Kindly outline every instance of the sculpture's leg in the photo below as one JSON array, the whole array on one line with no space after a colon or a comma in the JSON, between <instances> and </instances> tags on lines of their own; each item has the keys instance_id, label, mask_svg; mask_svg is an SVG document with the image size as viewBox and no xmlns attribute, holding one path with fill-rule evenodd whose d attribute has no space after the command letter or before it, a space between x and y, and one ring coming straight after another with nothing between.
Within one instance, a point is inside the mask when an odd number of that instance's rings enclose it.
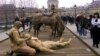
<instances>
[{"instance_id":1,"label":"sculpture's leg","mask_svg":"<svg viewBox=\"0 0 100 56\"><path fill-rule=\"evenodd\" d=\"M58 41L59 44L58 45L63 47L64 46L69 45L72 40L72 39L71 37L68 41L59 43Z\"/></svg>"},{"instance_id":2,"label":"sculpture's leg","mask_svg":"<svg viewBox=\"0 0 100 56\"><path fill-rule=\"evenodd\" d=\"M16 54L27 55L27 56L31 56L35 55L36 51L36 50L27 46L23 46L25 47L22 47L14 51Z\"/></svg>"}]
</instances>

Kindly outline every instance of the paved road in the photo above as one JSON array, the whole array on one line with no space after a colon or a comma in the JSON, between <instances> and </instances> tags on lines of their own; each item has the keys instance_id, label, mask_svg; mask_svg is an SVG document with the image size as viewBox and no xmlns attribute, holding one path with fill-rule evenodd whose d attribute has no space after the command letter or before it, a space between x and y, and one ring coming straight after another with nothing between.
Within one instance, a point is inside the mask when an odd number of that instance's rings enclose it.
<instances>
[{"instance_id":1,"label":"paved road","mask_svg":"<svg viewBox=\"0 0 100 56\"><path fill-rule=\"evenodd\" d=\"M36 55L37 56L98 56L92 52L91 49L90 49L85 45L78 39L77 39L75 35L74 35L67 29L65 29L65 30L62 37L66 39L63 40L66 41L70 38L74 38L73 39L70 46L67 46L67 47L56 50L56 54L46 54L38 52ZM10 47L10 43L9 39L1 43L0 44L0 56L5 56L5 55L8 49L9 51ZM46 33L45 31L40 32L39 37L38 38L42 40L49 40L49 37L50 31L49 29ZM52 41L55 41L59 39L57 37L56 39L52 39ZM33 30L31 30L30 34L33 35ZM28 32L27 30L22 33L22 34ZM52 38L51 36L50 38Z\"/></svg>"}]
</instances>

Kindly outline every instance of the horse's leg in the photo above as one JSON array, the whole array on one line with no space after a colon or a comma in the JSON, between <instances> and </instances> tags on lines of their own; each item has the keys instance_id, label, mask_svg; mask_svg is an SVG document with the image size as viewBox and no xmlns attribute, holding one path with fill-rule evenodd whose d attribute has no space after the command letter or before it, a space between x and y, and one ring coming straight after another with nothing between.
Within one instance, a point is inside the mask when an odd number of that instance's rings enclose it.
<instances>
[{"instance_id":1,"label":"horse's leg","mask_svg":"<svg viewBox=\"0 0 100 56\"><path fill-rule=\"evenodd\" d=\"M34 31L34 36L37 37L38 37L38 30L36 28Z\"/></svg>"},{"instance_id":2,"label":"horse's leg","mask_svg":"<svg viewBox=\"0 0 100 56\"><path fill-rule=\"evenodd\" d=\"M36 37L38 37L38 30L36 30Z\"/></svg>"},{"instance_id":3,"label":"horse's leg","mask_svg":"<svg viewBox=\"0 0 100 56\"><path fill-rule=\"evenodd\" d=\"M58 24L56 26L56 37L58 38L59 37L59 33Z\"/></svg>"},{"instance_id":4,"label":"horse's leg","mask_svg":"<svg viewBox=\"0 0 100 56\"><path fill-rule=\"evenodd\" d=\"M34 28L34 35L36 38L36 26L32 27Z\"/></svg>"},{"instance_id":5,"label":"horse's leg","mask_svg":"<svg viewBox=\"0 0 100 56\"><path fill-rule=\"evenodd\" d=\"M36 28L34 31L34 35L36 38Z\"/></svg>"},{"instance_id":6,"label":"horse's leg","mask_svg":"<svg viewBox=\"0 0 100 56\"><path fill-rule=\"evenodd\" d=\"M29 21L29 33L31 30L33 25L31 21Z\"/></svg>"},{"instance_id":7,"label":"horse's leg","mask_svg":"<svg viewBox=\"0 0 100 56\"><path fill-rule=\"evenodd\" d=\"M56 33L54 29L53 34L54 39L56 37Z\"/></svg>"},{"instance_id":8,"label":"horse's leg","mask_svg":"<svg viewBox=\"0 0 100 56\"><path fill-rule=\"evenodd\" d=\"M38 37L40 29L39 30L39 26L38 25L36 32L36 37Z\"/></svg>"},{"instance_id":9,"label":"horse's leg","mask_svg":"<svg viewBox=\"0 0 100 56\"><path fill-rule=\"evenodd\" d=\"M50 35L49 36L50 40L53 36L53 28L50 24L51 31L52 30Z\"/></svg>"},{"instance_id":10,"label":"horse's leg","mask_svg":"<svg viewBox=\"0 0 100 56\"><path fill-rule=\"evenodd\" d=\"M52 26L52 35L54 39L56 36L56 26L57 26L55 22Z\"/></svg>"},{"instance_id":11,"label":"horse's leg","mask_svg":"<svg viewBox=\"0 0 100 56\"><path fill-rule=\"evenodd\" d=\"M55 28L53 26L51 35L54 39L55 37Z\"/></svg>"},{"instance_id":12,"label":"horse's leg","mask_svg":"<svg viewBox=\"0 0 100 56\"><path fill-rule=\"evenodd\" d=\"M57 27L57 23L55 23L54 28L54 39L57 35L57 32L58 28Z\"/></svg>"},{"instance_id":13,"label":"horse's leg","mask_svg":"<svg viewBox=\"0 0 100 56\"><path fill-rule=\"evenodd\" d=\"M29 32L30 32L32 28L32 24L29 28Z\"/></svg>"},{"instance_id":14,"label":"horse's leg","mask_svg":"<svg viewBox=\"0 0 100 56\"><path fill-rule=\"evenodd\" d=\"M38 37L40 30L40 26L41 28L42 24L38 24L36 28L36 37Z\"/></svg>"}]
</instances>

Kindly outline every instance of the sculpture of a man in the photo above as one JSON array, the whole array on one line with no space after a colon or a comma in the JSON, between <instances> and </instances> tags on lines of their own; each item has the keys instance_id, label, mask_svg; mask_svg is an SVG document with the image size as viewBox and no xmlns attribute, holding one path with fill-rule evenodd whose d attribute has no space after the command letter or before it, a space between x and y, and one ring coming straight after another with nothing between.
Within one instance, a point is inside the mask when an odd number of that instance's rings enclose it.
<instances>
[{"instance_id":1,"label":"sculpture of a man","mask_svg":"<svg viewBox=\"0 0 100 56\"><path fill-rule=\"evenodd\" d=\"M22 24L20 21L16 21L14 24L14 26L10 29L9 33L6 33L9 35L11 43L11 48L13 52L18 53L22 53L26 55L33 55L31 56L35 55L36 51L35 49L28 46L27 47L26 41L30 39L28 38L22 38L22 37L19 32L19 30Z\"/></svg>"},{"instance_id":2,"label":"sculpture of a man","mask_svg":"<svg viewBox=\"0 0 100 56\"><path fill-rule=\"evenodd\" d=\"M50 12L54 13L58 13L58 11L55 7L55 5L52 5L50 11Z\"/></svg>"}]
</instances>

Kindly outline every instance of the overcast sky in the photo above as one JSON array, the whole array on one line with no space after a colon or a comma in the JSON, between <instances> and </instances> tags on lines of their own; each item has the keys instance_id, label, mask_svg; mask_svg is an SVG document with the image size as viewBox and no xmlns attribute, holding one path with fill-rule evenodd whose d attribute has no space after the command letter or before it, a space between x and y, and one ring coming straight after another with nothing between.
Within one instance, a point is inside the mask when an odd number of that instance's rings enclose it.
<instances>
[{"instance_id":1,"label":"overcast sky","mask_svg":"<svg viewBox=\"0 0 100 56\"><path fill-rule=\"evenodd\" d=\"M93 1L91 0L59 0L59 7L71 7L76 4L78 6L82 6L88 3L91 3ZM42 7L43 6L47 7L46 3L47 5L47 0L36 0L36 1L38 5L38 7Z\"/></svg>"},{"instance_id":2,"label":"overcast sky","mask_svg":"<svg viewBox=\"0 0 100 56\"><path fill-rule=\"evenodd\" d=\"M76 4L78 6L82 6L88 3L91 3L93 1L91 0L59 0L59 7L71 7ZM36 3L35 4L36 7L40 8L44 7L43 6L47 8L47 0L35 0ZM22 0L23 1L27 1L23 4L25 4L25 6L33 6L29 4L32 3L28 1L35 1L33 0ZM18 1L22 1L20 0L16 0L17 7L18 6L22 6L19 4L22 4ZM7 3L10 3L8 2L12 0L7 0ZM2 0L0 0L0 1L1 1ZM3 1L4 1L5 0L3 0ZM34 5L34 2L33 3Z\"/></svg>"}]
</instances>

